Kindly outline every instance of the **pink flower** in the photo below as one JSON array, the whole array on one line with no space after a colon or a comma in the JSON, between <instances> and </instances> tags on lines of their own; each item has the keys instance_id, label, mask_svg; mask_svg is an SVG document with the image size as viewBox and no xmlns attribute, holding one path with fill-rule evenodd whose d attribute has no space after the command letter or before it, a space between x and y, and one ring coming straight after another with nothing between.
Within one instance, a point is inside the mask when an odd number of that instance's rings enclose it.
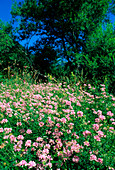
<instances>
[{"instance_id":1,"label":"pink flower","mask_svg":"<svg viewBox=\"0 0 115 170\"><path fill-rule=\"evenodd\" d=\"M90 144L87 140L86 142L85 140L84 145L89 146L90 146Z\"/></svg>"},{"instance_id":2,"label":"pink flower","mask_svg":"<svg viewBox=\"0 0 115 170\"><path fill-rule=\"evenodd\" d=\"M27 166L27 162L24 160L23 160L19 163L15 165L18 166L22 166L23 168L24 165Z\"/></svg>"},{"instance_id":3,"label":"pink flower","mask_svg":"<svg viewBox=\"0 0 115 170\"><path fill-rule=\"evenodd\" d=\"M109 127L109 131L113 133L114 129L114 127Z\"/></svg>"},{"instance_id":4,"label":"pink flower","mask_svg":"<svg viewBox=\"0 0 115 170\"><path fill-rule=\"evenodd\" d=\"M11 144L12 142L16 142L16 137L14 135L10 135Z\"/></svg>"},{"instance_id":5,"label":"pink flower","mask_svg":"<svg viewBox=\"0 0 115 170\"><path fill-rule=\"evenodd\" d=\"M50 162L49 161L47 165L51 168L52 167L52 163Z\"/></svg>"},{"instance_id":6,"label":"pink flower","mask_svg":"<svg viewBox=\"0 0 115 170\"><path fill-rule=\"evenodd\" d=\"M79 139L79 137L80 136L76 135L75 131L72 135L76 137L76 139Z\"/></svg>"},{"instance_id":7,"label":"pink flower","mask_svg":"<svg viewBox=\"0 0 115 170\"><path fill-rule=\"evenodd\" d=\"M109 169L114 170L115 170L113 167L109 167Z\"/></svg>"},{"instance_id":8,"label":"pink flower","mask_svg":"<svg viewBox=\"0 0 115 170\"><path fill-rule=\"evenodd\" d=\"M51 142L51 145L55 144L54 140L50 139L49 142L50 144Z\"/></svg>"},{"instance_id":9,"label":"pink flower","mask_svg":"<svg viewBox=\"0 0 115 170\"><path fill-rule=\"evenodd\" d=\"M0 133L2 133L4 131L3 128L0 128Z\"/></svg>"},{"instance_id":10,"label":"pink flower","mask_svg":"<svg viewBox=\"0 0 115 170\"><path fill-rule=\"evenodd\" d=\"M83 134L86 138L88 135L91 135L91 132L87 130L83 132Z\"/></svg>"},{"instance_id":11,"label":"pink flower","mask_svg":"<svg viewBox=\"0 0 115 170\"><path fill-rule=\"evenodd\" d=\"M98 115L102 115L102 111L100 110L97 111Z\"/></svg>"},{"instance_id":12,"label":"pink flower","mask_svg":"<svg viewBox=\"0 0 115 170\"><path fill-rule=\"evenodd\" d=\"M5 106L3 104L1 107L1 112L4 112L5 110Z\"/></svg>"},{"instance_id":13,"label":"pink flower","mask_svg":"<svg viewBox=\"0 0 115 170\"><path fill-rule=\"evenodd\" d=\"M100 84L100 86L105 87L105 85L104 84Z\"/></svg>"},{"instance_id":14,"label":"pink flower","mask_svg":"<svg viewBox=\"0 0 115 170\"><path fill-rule=\"evenodd\" d=\"M47 158L48 157L44 154L40 154L39 157L40 160L46 160Z\"/></svg>"},{"instance_id":15,"label":"pink flower","mask_svg":"<svg viewBox=\"0 0 115 170\"><path fill-rule=\"evenodd\" d=\"M5 133L7 134L11 132L12 130L12 128L4 128Z\"/></svg>"},{"instance_id":16,"label":"pink flower","mask_svg":"<svg viewBox=\"0 0 115 170\"><path fill-rule=\"evenodd\" d=\"M79 157L78 156L74 156L72 159L73 162L78 163L79 161Z\"/></svg>"},{"instance_id":17,"label":"pink flower","mask_svg":"<svg viewBox=\"0 0 115 170\"><path fill-rule=\"evenodd\" d=\"M39 126L41 127L45 124L43 122L39 122Z\"/></svg>"},{"instance_id":18,"label":"pink flower","mask_svg":"<svg viewBox=\"0 0 115 170\"><path fill-rule=\"evenodd\" d=\"M98 157L97 162L100 162L102 164L103 163L103 159L99 158Z\"/></svg>"},{"instance_id":19,"label":"pink flower","mask_svg":"<svg viewBox=\"0 0 115 170\"><path fill-rule=\"evenodd\" d=\"M104 137L104 133L101 131L97 131L97 132L99 136L100 137Z\"/></svg>"},{"instance_id":20,"label":"pink flower","mask_svg":"<svg viewBox=\"0 0 115 170\"><path fill-rule=\"evenodd\" d=\"M14 149L15 153L17 150L19 152L21 149L21 145L14 145Z\"/></svg>"},{"instance_id":21,"label":"pink flower","mask_svg":"<svg viewBox=\"0 0 115 170\"><path fill-rule=\"evenodd\" d=\"M6 135L2 138L4 139L8 139L9 137L9 135Z\"/></svg>"},{"instance_id":22,"label":"pink flower","mask_svg":"<svg viewBox=\"0 0 115 170\"><path fill-rule=\"evenodd\" d=\"M31 147L31 140L27 140L25 144L26 147Z\"/></svg>"},{"instance_id":23,"label":"pink flower","mask_svg":"<svg viewBox=\"0 0 115 170\"><path fill-rule=\"evenodd\" d=\"M50 147L50 144L46 144L44 148L50 149L51 145Z\"/></svg>"},{"instance_id":24,"label":"pink flower","mask_svg":"<svg viewBox=\"0 0 115 170\"><path fill-rule=\"evenodd\" d=\"M68 113L67 117L69 121L70 120L69 116L72 115L75 115L75 111L73 110L72 109L70 115Z\"/></svg>"},{"instance_id":25,"label":"pink flower","mask_svg":"<svg viewBox=\"0 0 115 170\"><path fill-rule=\"evenodd\" d=\"M1 124L6 123L9 121L6 119L2 119Z\"/></svg>"},{"instance_id":26,"label":"pink flower","mask_svg":"<svg viewBox=\"0 0 115 170\"><path fill-rule=\"evenodd\" d=\"M81 152L80 151L79 149L82 147L78 144L74 144L71 146L71 150L72 152L75 151L77 153Z\"/></svg>"},{"instance_id":27,"label":"pink flower","mask_svg":"<svg viewBox=\"0 0 115 170\"><path fill-rule=\"evenodd\" d=\"M35 151L36 150L33 146L33 148L31 148L31 151Z\"/></svg>"},{"instance_id":28,"label":"pink flower","mask_svg":"<svg viewBox=\"0 0 115 170\"><path fill-rule=\"evenodd\" d=\"M42 139L44 138L39 137L35 140L39 142L44 140Z\"/></svg>"},{"instance_id":29,"label":"pink flower","mask_svg":"<svg viewBox=\"0 0 115 170\"><path fill-rule=\"evenodd\" d=\"M23 140L24 139L23 135L20 135L16 138L19 140Z\"/></svg>"},{"instance_id":30,"label":"pink flower","mask_svg":"<svg viewBox=\"0 0 115 170\"><path fill-rule=\"evenodd\" d=\"M48 117L48 122L51 124L55 123L51 120L51 117Z\"/></svg>"},{"instance_id":31,"label":"pink flower","mask_svg":"<svg viewBox=\"0 0 115 170\"><path fill-rule=\"evenodd\" d=\"M83 116L83 112L82 111L78 111L77 113L78 117L82 117Z\"/></svg>"},{"instance_id":32,"label":"pink flower","mask_svg":"<svg viewBox=\"0 0 115 170\"><path fill-rule=\"evenodd\" d=\"M34 95L33 98L36 99L41 100L42 98L42 96L38 94L36 95Z\"/></svg>"},{"instance_id":33,"label":"pink flower","mask_svg":"<svg viewBox=\"0 0 115 170\"><path fill-rule=\"evenodd\" d=\"M28 163L29 169L32 168L36 166L36 163L33 161L31 161Z\"/></svg>"},{"instance_id":34,"label":"pink flower","mask_svg":"<svg viewBox=\"0 0 115 170\"><path fill-rule=\"evenodd\" d=\"M59 148L61 148L63 145L61 141L61 139L57 139L56 141L57 143L56 147Z\"/></svg>"},{"instance_id":35,"label":"pink flower","mask_svg":"<svg viewBox=\"0 0 115 170\"><path fill-rule=\"evenodd\" d=\"M12 113L12 109L10 108L8 108L6 109L7 113Z\"/></svg>"},{"instance_id":36,"label":"pink flower","mask_svg":"<svg viewBox=\"0 0 115 170\"><path fill-rule=\"evenodd\" d=\"M21 140L17 142L17 145L20 146L23 144L23 141Z\"/></svg>"},{"instance_id":37,"label":"pink flower","mask_svg":"<svg viewBox=\"0 0 115 170\"><path fill-rule=\"evenodd\" d=\"M110 121L114 121L115 119L113 118L111 118Z\"/></svg>"},{"instance_id":38,"label":"pink flower","mask_svg":"<svg viewBox=\"0 0 115 170\"><path fill-rule=\"evenodd\" d=\"M71 130L69 130L65 131L69 134L71 133Z\"/></svg>"},{"instance_id":39,"label":"pink flower","mask_svg":"<svg viewBox=\"0 0 115 170\"><path fill-rule=\"evenodd\" d=\"M102 91L105 91L105 88L101 88Z\"/></svg>"},{"instance_id":40,"label":"pink flower","mask_svg":"<svg viewBox=\"0 0 115 170\"><path fill-rule=\"evenodd\" d=\"M92 109L94 114L96 114L98 113L94 110L96 109Z\"/></svg>"},{"instance_id":41,"label":"pink flower","mask_svg":"<svg viewBox=\"0 0 115 170\"><path fill-rule=\"evenodd\" d=\"M101 141L99 136L97 135L93 137L95 138L94 139L98 140L96 141Z\"/></svg>"},{"instance_id":42,"label":"pink flower","mask_svg":"<svg viewBox=\"0 0 115 170\"><path fill-rule=\"evenodd\" d=\"M99 125L97 124L93 124L93 128L96 132L99 128Z\"/></svg>"},{"instance_id":43,"label":"pink flower","mask_svg":"<svg viewBox=\"0 0 115 170\"><path fill-rule=\"evenodd\" d=\"M115 125L115 122L112 122L113 125Z\"/></svg>"},{"instance_id":44,"label":"pink flower","mask_svg":"<svg viewBox=\"0 0 115 170\"><path fill-rule=\"evenodd\" d=\"M99 115L99 119L103 121L104 120L106 119L105 116L101 115Z\"/></svg>"},{"instance_id":45,"label":"pink flower","mask_svg":"<svg viewBox=\"0 0 115 170\"><path fill-rule=\"evenodd\" d=\"M71 106L71 101L66 101L66 104L64 105L68 105Z\"/></svg>"},{"instance_id":46,"label":"pink flower","mask_svg":"<svg viewBox=\"0 0 115 170\"><path fill-rule=\"evenodd\" d=\"M80 102L78 100L76 105L78 106L81 106Z\"/></svg>"},{"instance_id":47,"label":"pink flower","mask_svg":"<svg viewBox=\"0 0 115 170\"><path fill-rule=\"evenodd\" d=\"M33 146L38 147L38 143L36 141L35 143L34 141Z\"/></svg>"},{"instance_id":48,"label":"pink flower","mask_svg":"<svg viewBox=\"0 0 115 170\"><path fill-rule=\"evenodd\" d=\"M66 118L62 118L60 119L62 123L66 123Z\"/></svg>"},{"instance_id":49,"label":"pink flower","mask_svg":"<svg viewBox=\"0 0 115 170\"><path fill-rule=\"evenodd\" d=\"M56 125L58 128L61 127L59 123L56 124Z\"/></svg>"},{"instance_id":50,"label":"pink flower","mask_svg":"<svg viewBox=\"0 0 115 170\"><path fill-rule=\"evenodd\" d=\"M90 160L93 161L93 160L97 161L97 159L96 155L92 154L90 156Z\"/></svg>"},{"instance_id":51,"label":"pink flower","mask_svg":"<svg viewBox=\"0 0 115 170\"><path fill-rule=\"evenodd\" d=\"M25 132L28 134L31 134L32 132L33 131L29 129Z\"/></svg>"},{"instance_id":52,"label":"pink flower","mask_svg":"<svg viewBox=\"0 0 115 170\"><path fill-rule=\"evenodd\" d=\"M100 119L99 118L95 118L95 122L98 123L100 122Z\"/></svg>"},{"instance_id":53,"label":"pink flower","mask_svg":"<svg viewBox=\"0 0 115 170\"><path fill-rule=\"evenodd\" d=\"M110 110L109 112L108 110L107 115L112 117L114 115Z\"/></svg>"},{"instance_id":54,"label":"pink flower","mask_svg":"<svg viewBox=\"0 0 115 170\"><path fill-rule=\"evenodd\" d=\"M45 154L49 154L49 149L43 149L42 153Z\"/></svg>"},{"instance_id":55,"label":"pink flower","mask_svg":"<svg viewBox=\"0 0 115 170\"><path fill-rule=\"evenodd\" d=\"M17 122L17 126L21 126L23 124L21 122Z\"/></svg>"}]
</instances>

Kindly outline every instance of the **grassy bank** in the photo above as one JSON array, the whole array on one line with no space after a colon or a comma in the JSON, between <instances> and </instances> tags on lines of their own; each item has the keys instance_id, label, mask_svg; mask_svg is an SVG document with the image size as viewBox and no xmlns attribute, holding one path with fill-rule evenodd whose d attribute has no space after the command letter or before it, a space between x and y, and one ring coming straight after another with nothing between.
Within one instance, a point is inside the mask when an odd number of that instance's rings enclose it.
<instances>
[{"instance_id":1,"label":"grassy bank","mask_svg":"<svg viewBox=\"0 0 115 170\"><path fill-rule=\"evenodd\" d=\"M107 93L105 85L102 84L96 88L92 87L90 84L81 86L79 82L73 87L69 86L65 81L62 88L62 83L57 84L53 83L30 84L19 79L18 81L10 80L0 84L0 165L1 169L5 170L32 169L44 170L47 169L68 170L85 169L89 170L100 169L114 169L115 165L114 144L114 129L115 121L114 117L115 105L115 97Z\"/></svg>"}]
</instances>

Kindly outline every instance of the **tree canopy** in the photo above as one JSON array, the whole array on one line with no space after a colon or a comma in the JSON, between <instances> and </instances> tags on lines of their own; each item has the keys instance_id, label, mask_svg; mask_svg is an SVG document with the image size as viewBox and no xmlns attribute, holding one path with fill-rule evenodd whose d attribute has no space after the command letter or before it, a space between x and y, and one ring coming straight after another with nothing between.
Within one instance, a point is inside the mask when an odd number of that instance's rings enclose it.
<instances>
[{"instance_id":1,"label":"tree canopy","mask_svg":"<svg viewBox=\"0 0 115 170\"><path fill-rule=\"evenodd\" d=\"M92 0L76 0L78 1L72 0L67 1L59 0L61 1L53 0L25 0L16 5L15 6L12 10L12 15L16 22L16 17L20 17L19 28L18 32L19 34L19 38L23 40L26 39L31 39L32 36L37 35L38 35L38 38L36 42L35 40L34 46L34 50L41 48L45 45L49 45L53 47L53 48L57 50L61 57L63 56L68 62L73 58L73 54L78 53L79 53L86 50L86 42L87 38L94 30L103 20L104 19L108 9L110 0L96 0L98 1Z\"/></svg>"},{"instance_id":2,"label":"tree canopy","mask_svg":"<svg viewBox=\"0 0 115 170\"><path fill-rule=\"evenodd\" d=\"M8 65L8 61L9 63L12 59L12 54L13 56L12 52L12 49L14 45L13 39L11 37L11 32L12 28L10 24L7 23L6 26L1 20L0 22L0 62L3 67L4 64L4 67Z\"/></svg>"},{"instance_id":3,"label":"tree canopy","mask_svg":"<svg viewBox=\"0 0 115 170\"><path fill-rule=\"evenodd\" d=\"M27 56L25 48L21 45L20 45L18 41L16 41L15 35L14 35L12 31L13 31L13 29L10 23L3 23L1 20L0 22L0 71L2 72L8 68L8 66L11 66L13 68L19 66L17 67L23 68L23 66L27 64L27 59L26 55Z\"/></svg>"}]
</instances>

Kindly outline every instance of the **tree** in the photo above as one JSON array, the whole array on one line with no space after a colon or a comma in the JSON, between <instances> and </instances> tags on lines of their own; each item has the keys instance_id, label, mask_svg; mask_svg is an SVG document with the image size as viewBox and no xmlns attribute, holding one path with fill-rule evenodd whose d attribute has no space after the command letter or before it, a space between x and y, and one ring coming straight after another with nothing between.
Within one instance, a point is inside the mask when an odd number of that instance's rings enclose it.
<instances>
[{"instance_id":1,"label":"tree","mask_svg":"<svg viewBox=\"0 0 115 170\"><path fill-rule=\"evenodd\" d=\"M56 66L56 62L57 64L56 60L57 58L56 51L54 49L49 46L44 46L44 48L40 50L36 51L34 59L34 64L35 68L39 70L41 74L49 73L53 73L52 69L53 70Z\"/></svg>"},{"instance_id":2,"label":"tree","mask_svg":"<svg viewBox=\"0 0 115 170\"><path fill-rule=\"evenodd\" d=\"M21 68L19 69L23 70L23 66L28 64L28 59L26 51L24 47L18 43L19 42L15 40L15 36L13 35L12 30L13 30L11 24L7 23L6 24L1 21L0 22L0 71L3 75L4 74L4 70L7 70L8 72L9 67L11 70L11 68L15 70L17 68ZM18 69L17 71L19 71Z\"/></svg>"},{"instance_id":3,"label":"tree","mask_svg":"<svg viewBox=\"0 0 115 170\"><path fill-rule=\"evenodd\" d=\"M111 24L107 24L104 26L104 30L102 24L100 24L94 31L91 35L89 35L87 40L86 43L86 51L83 56L83 54L81 54L83 67L84 68L84 72L86 72L87 76L94 81L97 81L101 83L103 82L107 84L108 87L111 92L115 93L115 26L114 26Z\"/></svg>"},{"instance_id":4,"label":"tree","mask_svg":"<svg viewBox=\"0 0 115 170\"><path fill-rule=\"evenodd\" d=\"M12 55L11 51L14 46L14 43L11 37L11 29L12 29L10 25L8 23L5 25L1 20L0 23L0 58L1 68L7 67L9 63L12 59Z\"/></svg>"},{"instance_id":5,"label":"tree","mask_svg":"<svg viewBox=\"0 0 115 170\"><path fill-rule=\"evenodd\" d=\"M58 56L62 57L66 59L68 63L67 65L71 65L71 60L72 62L75 57L76 52L77 53L86 52L86 41L88 37L103 20L104 19L108 9L110 0L96 0L98 1L92 0L68 0L70 1L64 0L59 0L61 1L53 0L24 0L24 2L20 2L19 4L15 4L13 8L11 13L14 19L15 22L17 17L21 18L20 19L18 33L19 33L19 37L21 40L30 39L34 36L38 36L38 40L34 43L34 51L36 51L41 48L45 48L43 47L47 45L57 50Z\"/></svg>"}]
</instances>

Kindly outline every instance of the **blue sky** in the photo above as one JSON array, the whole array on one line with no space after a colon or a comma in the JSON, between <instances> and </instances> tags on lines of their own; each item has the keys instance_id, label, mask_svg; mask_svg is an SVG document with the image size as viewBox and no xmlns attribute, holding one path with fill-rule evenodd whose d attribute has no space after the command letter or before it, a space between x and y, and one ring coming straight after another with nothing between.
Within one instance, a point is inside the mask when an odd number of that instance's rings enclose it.
<instances>
[{"instance_id":1,"label":"blue sky","mask_svg":"<svg viewBox=\"0 0 115 170\"><path fill-rule=\"evenodd\" d=\"M11 18L11 13L10 15L11 8L13 1L14 0L0 0L0 19L4 22L9 22ZM17 0L17 2L23 1L21 0Z\"/></svg>"}]
</instances>

